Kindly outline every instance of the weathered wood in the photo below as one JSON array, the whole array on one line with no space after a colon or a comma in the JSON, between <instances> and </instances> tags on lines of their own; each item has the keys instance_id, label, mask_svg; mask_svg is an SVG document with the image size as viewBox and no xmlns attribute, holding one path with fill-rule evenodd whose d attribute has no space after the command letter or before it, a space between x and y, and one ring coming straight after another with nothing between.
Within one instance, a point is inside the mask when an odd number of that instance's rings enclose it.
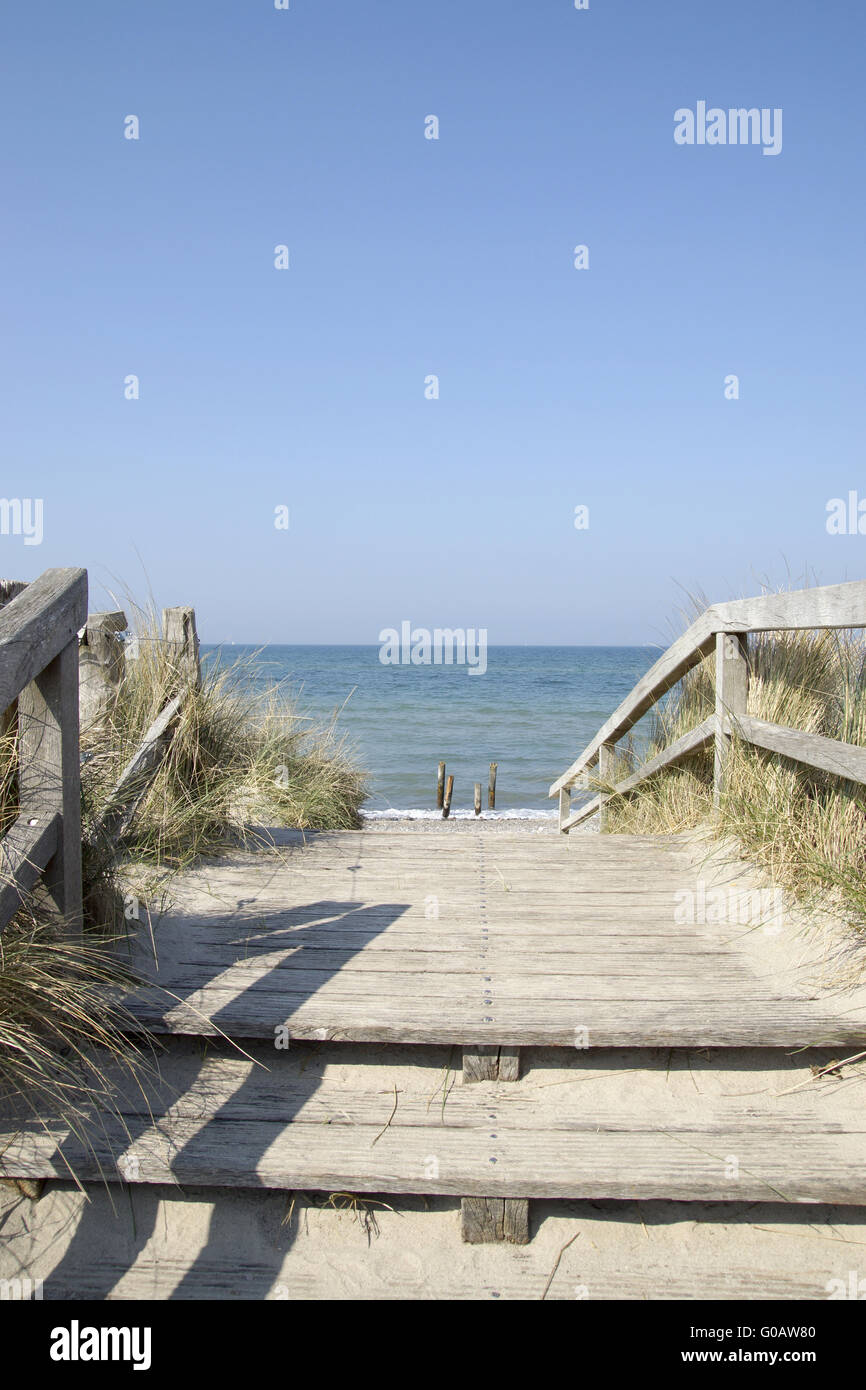
<instances>
[{"instance_id":1,"label":"weathered wood","mask_svg":"<svg viewBox=\"0 0 866 1390\"><path fill-rule=\"evenodd\" d=\"M476 1047L472 1050L463 1049L463 1084L489 1080L510 1081L519 1081L519 1065L520 1049L516 1047L500 1047L493 1045Z\"/></svg>"},{"instance_id":2,"label":"weathered wood","mask_svg":"<svg viewBox=\"0 0 866 1390\"><path fill-rule=\"evenodd\" d=\"M616 795L626 795L642 782L659 771L680 761L714 741L716 730L716 716L711 716L694 729L682 736L638 768L635 773L616 784ZM566 832L601 809L602 796L596 796L561 823L560 829Z\"/></svg>"},{"instance_id":3,"label":"weathered wood","mask_svg":"<svg viewBox=\"0 0 866 1390\"><path fill-rule=\"evenodd\" d=\"M598 773L599 780L603 783L611 781L615 762L615 749L612 744L606 743L599 748ZM607 828L607 804L609 797L603 789L598 795L599 827L603 833Z\"/></svg>"},{"instance_id":4,"label":"weathered wood","mask_svg":"<svg viewBox=\"0 0 866 1390\"><path fill-rule=\"evenodd\" d=\"M437 798L436 803L437 809L442 809L444 800L444 792L446 765L444 761L440 761L438 765L437 788Z\"/></svg>"},{"instance_id":5,"label":"weathered wood","mask_svg":"<svg viewBox=\"0 0 866 1390\"><path fill-rule=\"evenodd\" d=\"M554 796L564 787L573 786L582 772L595 764L603 743L615 743L630 730L648 709L690 669L713 650L718 633L741 634L763 631L858 627L866 626L866 580L734 601L709 607L655 663L601 728L580 756L550 787L549 796Z\"/></svg>"},{"instance_id":6,"label":"weathered wood","mask_svg":"<svg viewBox=\"0 0 866 1390\"><path fill-rule=\"evenodd\" d=\"M738 734L754 745L850 781L866 785L866 748L818 735L806 733L741 714L727 722L726 730Z\"/></svg>"},{"instance_id":7,"label":"weathered wood","mask_svg":"<svg viewBox=\"0 0 866 1390\"><path fill-rule=\"evenodd\" d=\"M79 651L79 687L80 721L83 730L94 727L109 711L124 674L124 646L118 635L128 627L126 615L119 611L92 613L88 617Z\"/></svg>"},{"instance_id":8,"label":"weathered wood","mask_svg":"<svg viewBox=\"0 0 866 1390\"><path fill-rule=\"evenodd\" d=\"M74 640L87 618L87 573L81 569L48 569L0 609L0 709L6 709L24 688Z\"/></svg>"},{"instance_id":9,"label":"weathered wood","mask_svg":"<svg viewBox=\"0 0 866 1390\"><path fill-rule=\"evenodd\" d=\"M502 1047L499 1051L499 1074L498 1079L502 1082L517 1082L520 1078L520 1049L516 1047Z\"/></svg>"},{"instance_id":10,"label":"weathered wood","mask_svg":"<svg viewBox=\"0 0 866 1390\"><path fill-rule=\"evenodd\" d=\"M134 1015L157 1031L216 1032L255 1038L285 1022L290 1037L458 1045L471 1055L498 1048L501 1078L503 1049L534 1045L574 1048L612 1046L801 1045L866 1038L866 1002L817 988L797 949L790 970L753 961L750 943L760 937L765 904L751 901L745 922L736 896L715 919L707 891L719 882L724 893L752 892L749 880L712 878L704 849L688 849L686 840L624 836L582 836L578 853L558 836L485 835L481 868L476 834L456 835L447 828L422 835L340 832L291 842L274 857L240 853L184 875L173 889L175 905L155 928L160 970L154 974L149 934L143 931L130 963L160 986L129 1001ZM437 894L439 917L428 921L425 905L431 892Z\"/></svg>"},{"instance_id":11,"label":"weathered wood","mask_svg":"<svg viewBox=\"0 0 866 1390\"><path fill-rule=\"evenodd\" d=\"M499 1047L494 1045L476 1047L472 1050L463 1049L463 1083L471 1083L480 1081L497 1080L499 1075Z\"/></svg>"},{"instance_id":12,"label":"weathered wood","mask_svg":"<svg viewBox=\"0 0 866 1390\"><path fill-rule=\"evenodd\" d=\"M453 775L448 775L442 813L443 819L447 819L450 814L454 779Z\"/></svg>"},{"instance_id":13,"label":"weathered wood","mask_svg":"<svg viewBox=\"0 0 866 1390\"><path fill-rule=\"evenodd\" d=\"M529 1204L527 1199L511 1199L476 1197L463 1197L461 1201L461 1236L464 1243L475 1244L498 1243L527 1244L529 1240Z\"/></svg>"},{"instance_id":14,"label":"weathered wood","mask_svg":"<svg viewBox=\"0 0 866 1390\"><path fill-rule=\"evenodd\" d=\"M169 701L148 729L138 749L122 773L102 813L101 820L101 831L109 840L116 841L126 833L138 807L166 753L171 729L178 717L183 704L184 695L178 695Z\"/></svg>"},{"instance_id":15,"label":"weathered wood","mask_svg":"<svg viewBox=\"0 0 866 1390\"><path fill-rule=\"evenodd\" d=\"M13 701L0 714L0 738L5 739L17 726L17 701ZM22 592L27 586L26 581L0 580L0 609Z\"/></svg>"},{"instance_id":16,"label":"weathered wood","mask_svg":"<svg viewBox=\"0 0 866 1390\"><path fill-rule=\"evenodd\" d=\"M859 581L763 595L715 605L713 611L720 630L746 633L819 629L866 628L866 581Z\"/></svg>"},{"instance_id":17,"label":"weathered wood","mask_svg":"<svg viewBox=\"0 0 866 1390\"><path fill-rule=\"evenodd\" d=\"M723 633L719 632L716 641L716 689L714 771L714 803L718 808L724 789L725 771L729 754L730 736L727 730L729 716L737 717L746 713L747 706L749 673L747 636L743 633Z\"/></svg>"},{"instance_id":18,"label":"weathered wood","mask_svg":"<svg viewBox=\"0 0 866 1390\"><path fill-rule=\"evenodd\" d=\"M864 1203L866 1126L858 1091L841 1081L809 1086L808 1058L795 1067L784 1057L749 1075L751 1095L700 1086L701 1059L646 1058L638 1092L619 1055L606 1054L588 1071L582 1061L556 1075L560 1085L484 1083L483 1089L455 1086L442 1106L429 1103L435 1069L424 1067L417 1079L403 1075L396 1095L386 1087L336 1079L306 1058L262 1045L253 1048L254 1066L243 1056L169 1050L159 1064L164 1086L148 1098L127 1083L117 1094L118 1113L102 1113L88 1144L58 1119L6 1113L0 1121L0 1176L31 1178L68 1177L67 1161L84 1181L289 1189L438 1195L524 1202L531 1198L630 1199ZM503 1211L501 1233L519 1231L517 1205L509 1219Z\"/></svg>"},{"instance_id":19,"label":"weathered wood","mask_svg":"<svg viewBox=\"0 0 866 1390\"><path fill-rule=\"evenodd\" d=\"M19 818L0 841L0 932L19 909L24 896L34 888L56 852L61 825L59 813L47 818L34 816Z\"/></svg>"},{"instance_id":20,"label":"weathered wood","mask_svg":"<svg viewBox=\"0 0 866 1390\"><path fill-rule=\"evenodd\" d=\"M163 636L166 653L182 680L190 680L198 686L201 679L200 654L194 607L182 606L163 609Z\"/></svg>"},{"instance_id":21,"label":"weathered wood","mask_svg":"<svg viewBox=\"0 0 866 1390\"><path fill-rule=\"evenodd\" d=\"M23 591L27 586L27 582L14 580L0 579L0 607L2 607Z\"/></svg>"},{"instance_id":22,"label":"weathered wood","mask_svg":"<svg viewBox=\"0 0 866 1390\"><path fill-rule=\"evenodd\" d=\"M640 783L664 768L672 765L695 753L714 740L716 728L715 717L710 717L682 736L639 767L636 772L618 784L616 788L618 795L626 795Z\"/></svg>"},{"instance_id":23,"label":"weathered wood","mask_svg":"<svg viewBox=\"0 0 866 1390\"><path fill-rule=\"evenodd\" d=\"M78 632L19 695L19 800L21 819L49 820L60 812L62 820L57 847L42 876L48 895L73 931L81 927L82 906L80 761L78 713ZM35 581L19 599L14 600L0 615L0 624L18 602L23 602L40 581ZM61 609L68 617L69 605Z\"/></svg>"},{"instance_id":24,"label":"weathered wood","mask_svg":"<svg viewBox=\"0 0 866 1390\"><path fill-rule=\"evenodd\" d=\"M498 764L492 761L489 766L488 795L488 809L495 809L496 782L497 778L497 770Z\"/></svg>"},{"instance_id":25,"label":"weathered wood","mask_svg":"<svg viewBox=\"0 0 866 1390\"><path fill-rule=\"evenodd\" d=\"M480 816L482 807L482 789L480 781L474 784L474 812L476 816Z\"/></svg>"},{"instance_id":26,"label":"weathered wood","mask_svg":"<svg viewBox=\"0 0 866 1390\"><path fill-rule=\"evenodd\" d=\"M561 833L566 833L570 827L574 822L571 821L571 790L567 787L563 787L559 789L559 829Z\"/></svg>"}]
</instances>

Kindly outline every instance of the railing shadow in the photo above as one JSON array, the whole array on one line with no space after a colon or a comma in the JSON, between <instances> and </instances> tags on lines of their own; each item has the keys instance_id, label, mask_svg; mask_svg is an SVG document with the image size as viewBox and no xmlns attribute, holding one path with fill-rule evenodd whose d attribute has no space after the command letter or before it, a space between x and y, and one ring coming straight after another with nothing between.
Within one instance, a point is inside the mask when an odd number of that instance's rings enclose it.
<instances>
[{"instance_id":1,"label":"railing shadow","mask_svg":"<svg viewBox=\"0 0 866 1390\"><path fill-rule=\"evenodd\" d=\"M245 1080L231 1094L207 1089L209 1058L187 1055L178 1068L168 1044L164 1071L180 1073L182 1087L171 1093L166 1086L150 1099L151 1114L142 1096L130 1099L128 1082L120 1108L124 1121L104 1120L96 1150L107 1168L146 1180L153 1121L165 1132L174 1114L205 1121L173 1154L170 1165L174 1182L203 1187L202 1174L209 1173L216 1189L208 1238L180 1279L172 1298L196 1297L196 1277L213 1261L212 1248L223 1247L232 1216L225 1204L231 1200L221 1178L236 1187L263 1188L256 1169L274 1138L273 1126L259 1126L260 1140L249 1114L261 1104L263 1068L251 1064ZM230 915L215 913L211 928L226 937L211 953L210 964L219 966L214 979L235 963L232 950L242 946L244 961L255 967L256 958L293 947L290 967L283 956L209 1016L216 1028L230 1037L237 1014L250 1004L262 1021L262 1035L271 1037L298 1006L297 968L316 970L316 983L306 989L309 999L367 944L400 917L410 905L323 900L274 912L249 913L255 899L245 902L246 910ZM103 1278L93 1266L93 1247L107 1241L104 1213L86 1207L59 1261L45 1282L45 1297L67 1299L83 1296L75 1290L85 1286L89 1298L108 1298L117 1282L116 1261L107 1259ZM281 1123L288 1126L319 1087L314 1067L301 1082L278 1065L283 1053L274 1050L272 1101ZM264 1298L272 1293L282 1262L295 1237L287 1228L284 1247L273 1251L273 1268L258 1265L244 1274L243 1298ZM156 1231L158 1204L149 1200L135 1222L132 1242L125 1247L126 1264L131 1268ZM330 933L360 932L364 939L351 946L334 944L330 967L315 964ZM58 1147L57 1169L67 1161L73 1169L88 1158L78 1141L68 1138ZM172 963L171 995L196 994L208 981L191 976L185 989L176 989L177 961ZM171 912L173 945L184 941L184 913ZM126 1219L126 1198L118 1187L115 1202L119 1219ZM208 962L190 962L187 972L206 971ZM237 1173L244 1173L244 1183L236 1184ZM200 927L204 919L199 912L194 920ZM283 1007L290 992L292 1008ZM175 1001L168 999L167 1013Z\"/></svg>"}]
</instances>

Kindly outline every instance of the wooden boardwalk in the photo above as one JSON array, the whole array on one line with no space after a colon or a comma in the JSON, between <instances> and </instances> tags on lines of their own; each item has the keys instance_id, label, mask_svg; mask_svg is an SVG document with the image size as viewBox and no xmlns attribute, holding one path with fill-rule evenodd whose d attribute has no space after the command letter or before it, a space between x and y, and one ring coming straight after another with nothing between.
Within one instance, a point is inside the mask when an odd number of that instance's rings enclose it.
<instances>
[{"instance_id":1,"label":"wooden boardwalk","mask_svg":"<svg viewBox=\"0 0 866 1390\"><path fill-rule=\"evenodd\" d=\"M866 582L719 604L707 610L653 666L549 791L559 799L559 835L505 831L482 821L420 830L274 834L271 844L203 864L172 882L170 908L139 929L128 951L145 985L128 1001L133 1023L163 1035L158 1077L146 1094L118 1078L116 1113L100 1107L86 1142L51 1117L0 1111L0 1177L66 1179L136 1185L149 1216L123 1247L101 1217L82 1221L58 1266L51 1264L54 1291L176 1289L170 1296L235 1296L231 1272L238 1254L250 1286L272 1297L272 1250L246 1257L244 1236L230 1238L227 1256L209 1234L189 1263L184 1213L160 1264L156 1194L194 1188L212 1194L215 1225L236 1232L244 1191L389 1194L460 1201L465 1242L529 1241L529 1200L788 1205L818 1203L866 1209L866 1132L856 1057L866 1049L866 987L841 988L858 962L840 959L829 928L795 920L746 864L693 836L569 835L591 814L606 828L617 745L674 683L715 651L715 713L615 786L618 796L712 743L714 796L721 804L733 738L861 787L866 784L864 748L755 719L749 709L750 633L864 627ZM21 816L1 845L8 881L0 898L0 929L38 878L74 925L81 912L77 635L86 612L86 574L52 570L10 600L0 622L1 709L19 697ZM594 1281L594 1296L822 1295L839 1280L831 1262L794 1275L741 1260L734 1244L716 1272L656 1263L642 1273L623 1272L620 1246ZM179 707L180 693L167 703L117 786L156 765ZM521 1288L516 1260L492 1284L470 1264L454 1277L461 1296L498 1296ZM125 799L102 816L113 835L135 805ZM597 765L600 791L588 803L572 804Z\"/></svg>"},{"instance_id":2,"label":"wooden boardwalk","mask_svg":"<svg viewBox=\"0 0 866 1390\"><path fill-rule=\"evenodd\" d=\"M142 931L133 964L160 986L131 1004L138 1018L157 1031L270 1038L283 1026L288 1038L516 1047L725 1046L801 1047L862 1041L866 1036L866 999L821 986L818 968L804 960L790 922L774 914L743 866L710 859L691 838L491 833L468 827L455 832L343 832L288 836L275 852L239 853L185 875L174 892L174 908L156 925L157 969L148 934Z\"/></svg>"},{"instance_id":3,"label":"wooden boardwalk","mask_svg":"<svg viewBox=\"0 0 866 1390\"><path fill-rule=\"evenodd\" d=\"M285 833L278 847L233 853L180 876L170 910L136 936L132 963L153 982L128 1002L138 1021L163 1034L158 1085L146 1092L121 1085L117 1115L102 1113L87 1142L44 1117L0 1115L0 1175L63 1180L72 1170L85 1185L125 1183L160 1192L211 1191L224 1228L242 1191L345 1193L460 1200L464 1242L526 1242L531 1236L530 1201L728 1203L866 1205L866 1123L857 1082L835 1072L816 1081L813 1072L866 1044L866 999L821 983L821 949L807 943L783 914L766 913L758 882L741 864L708 854L692 837L559 836L491 831L481 825L425 832ZM191 1297L222 1285L208 1244L181 1283ZM171 1265L161 1272L137 1252L127 1288L170 1286ZM746 1293L751 1274L718 1272L692 1287ZM55 1290L86 1257L89 1224L59 1270ZM814 1276L786 1285L769 1271L764 1286L802 1297ZM635 1277L631 1296L654 1296L651 1280ZM736 920L744 902L759 910L759 920Z\"/></svg>"}]
</instances>

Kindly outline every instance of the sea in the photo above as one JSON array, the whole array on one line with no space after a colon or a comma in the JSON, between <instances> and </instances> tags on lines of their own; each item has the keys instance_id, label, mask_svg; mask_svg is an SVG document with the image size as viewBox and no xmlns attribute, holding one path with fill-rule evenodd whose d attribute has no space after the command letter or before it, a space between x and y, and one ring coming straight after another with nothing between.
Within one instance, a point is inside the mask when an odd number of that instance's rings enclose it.
<instances>
[{"instance_id":1,"label":"sea","mask_svg":"<svg viewBox=\"0 0 866 1390\"><path fill-rule=\"evenodd\" d=\"M280 698L290 698L313 728L336 719L336 731L344 736L348 752L369 774L369 795L362 812L369 820L439 818L436 802L437 768L441 760L454 778L452 817L473 817L474 783L482 783L484 818L546 819L557 816L556 801L548 799L548 787L574 760L657 657L653 647L501 646L488 648L485 674L471 674L469 665L383 665L378 645L250 647L234 643L201 648L204 657L237 667L239 678L260 693L277 686ZM489 763L498 764L495 812L486 809Z\"/></svg>"}]
</instances>

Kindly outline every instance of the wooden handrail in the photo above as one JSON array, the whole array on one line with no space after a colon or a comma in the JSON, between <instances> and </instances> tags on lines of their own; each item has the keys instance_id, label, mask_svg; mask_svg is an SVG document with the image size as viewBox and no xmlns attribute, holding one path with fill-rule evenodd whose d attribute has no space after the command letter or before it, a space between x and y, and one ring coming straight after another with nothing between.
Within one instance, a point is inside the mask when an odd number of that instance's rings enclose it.
<instances>
[{"instance_id":1,"label":"wooden handrail","mask_svg":"<svg viewBox=\"0 0 866 1390\"><path fill-rule=\"evenodd\" d=\"M24 588L0 610L0 710L7 710L17 698L19 817L0 842L0 932L20 907L22 898L41 876L50 899L72 928L80 927L82 908L78 660L78 633L87 617L87 574L83 569L52 569Z\"/></svg>"},{"instance_id":2,"label":"wooden handrail","mask_svg":"<svg viewBox=\"0 0 866 1390\"><path fill-rule=\"evenodd\" d=\"M853 781L866 781L858 772L866 765L866 751L858 746L804 734L746 716L748 680L747 635L761 632L853 628L866 628L866 580L738 600L709 607L650 668L569 768L550 786L549 795L560 798L560 828L564 833L596 811L603 815L608 794L603 793L572 814L570 805L571 791L592 765L610 763L615 745L641 717L692 668L716 650L716 712L709 720L671 745L614 788L614 794L626 794L647 777L714 739L715 745L714 793L717 802L722 789L730 735L738 733L754 744Z\"/></svg>"},{"instance_id":3,"label":"wooden handrail","mask_svg":"<svg viewBox=\"0 0 866 1390\"><path fill-rule=\"evenodd\" d=\"M0 609L0 710L6 709L25 687L39 675L76 637L87 618L87 575L84 569L49 569Z\"/></svg>"}]
</instances>

